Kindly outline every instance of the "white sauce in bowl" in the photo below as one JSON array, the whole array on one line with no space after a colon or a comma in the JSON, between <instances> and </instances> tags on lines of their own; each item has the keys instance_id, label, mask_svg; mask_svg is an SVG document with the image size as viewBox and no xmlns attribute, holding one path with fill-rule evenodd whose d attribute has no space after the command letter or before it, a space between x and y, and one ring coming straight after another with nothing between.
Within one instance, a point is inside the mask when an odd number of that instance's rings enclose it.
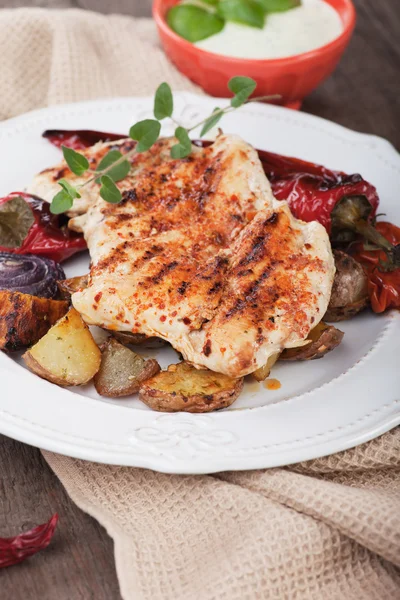
<instances>
[{"instance_id":1,"label":"white sauce in bowl","mask_svg":"<svg viewBox=\"0 0 400 600\"><path fill-rule=\"evenodd\" d=\"M302 5L298 7L282 13L274 13L267 15L264 28L260 29L234 23L227 22L221 32L195 44L199 48L218 54L233 57L249 59L271 59L288 57L310 51L331 42L343 32L343 26L339 14L328 4L323 0L302 0Z\"/></svg>"}]
</instances>

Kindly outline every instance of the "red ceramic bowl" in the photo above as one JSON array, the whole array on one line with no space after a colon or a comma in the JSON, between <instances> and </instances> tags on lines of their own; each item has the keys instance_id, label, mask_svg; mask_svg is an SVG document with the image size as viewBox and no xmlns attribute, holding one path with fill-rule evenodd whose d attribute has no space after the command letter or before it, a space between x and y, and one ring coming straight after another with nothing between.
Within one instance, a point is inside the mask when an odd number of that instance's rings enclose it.
<instances>
[{"instance_id":1,"label":"red ceramic bowl","mask_svg":"<svg viewBox=\"0 0 400 600\"><path fill-rule=\"evenodd\" d=\"M167 55L175 64L179 70L211 95L221 97L227 97L227 84L230 78L237 75L249 76L258 82L256 95L280 94L282 104L294 108L299 108L303 99L333 72L349 42L354 29L356 18L355 9L351 0L324 0L339 13L344 27L342 34L331 42L315 50L287 58L266 60L262 59L242 59L227 57L200 49L179 36L171 30L166 21L166 13L174 5L180 0L153 0L153 14L162 44Z\"/></svg>"}]
</instances>

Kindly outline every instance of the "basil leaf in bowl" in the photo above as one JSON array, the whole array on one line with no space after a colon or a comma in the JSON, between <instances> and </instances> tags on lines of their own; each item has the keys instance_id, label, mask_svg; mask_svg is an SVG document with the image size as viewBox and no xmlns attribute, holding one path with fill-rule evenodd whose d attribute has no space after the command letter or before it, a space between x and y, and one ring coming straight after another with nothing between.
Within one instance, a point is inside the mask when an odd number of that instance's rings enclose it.
<instances>
[{"instance_id":1,"label":"basil leaf in bowl","mask_svg":"<svg viewBox=\"0 0 400 600\"><path fill-rule=\"evenodd\" d=\"M262 29L264 27L265 19L265 11L261 4L256 0L221 0L217 6L217 13L227 21L230 21L249 26Z\"/></svg>"},{"instance_id":2,"label":"basil leaf in bowl","mask_svg":"<svg viewBox=\"0 0 400 600\"><path fill-rule=\"evenodd\" d=\"M280 12L284 12L292 9L297 7L301 5L301 0L257 0L257 1L267 13Z\"/></svg>"},{"instance_id":3,"label":"basil leaf in bowl","mask_svg":"<svg viewBox=\"0 0 400 600\"><path fill-rule=\"evenodd\" d=\"M194 43L200 41L220 32L223 28L225 23L223 19L218 15L202 8L196 5L188 4L181 4L171 8L168 12L167 17L167 22L173 31L190 42Z\"/></svg>"}]
</instances>

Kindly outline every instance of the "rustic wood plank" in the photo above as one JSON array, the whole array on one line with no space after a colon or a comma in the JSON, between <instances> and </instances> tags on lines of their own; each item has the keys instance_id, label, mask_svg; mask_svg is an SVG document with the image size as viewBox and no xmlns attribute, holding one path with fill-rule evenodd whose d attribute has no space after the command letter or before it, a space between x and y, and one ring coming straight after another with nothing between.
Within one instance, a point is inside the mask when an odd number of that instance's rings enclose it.
<instances>
[{"instance_id":1,"label":"rustic wood plank","mask_svg":"<svg viewBox=\"0 0 400 600\"><path fill-rule=\"evenodd\" d=\"M120 600L113 558L113 543L100 525L78 509L68 498L61 485L43 460L38 450L0 436L1 459L0 464L0 535L11 535L48 519L53 512L59 512L60 520L57 532L51 547L21 565L6 569L1 574L1 597L17 600ZM400 104L398 100L398 75L400 64L400 44L398 38L400 27L400 3L396 0L381 2L374 0L356 0L359 17L355 36L339 68L331 78L305 101L303 109L355 129L384 136L400 149ZM122 11L124 6L138 15L149 14L151 0L116 0L112 3L100 0L0 0L0 7L27 5L61 7L80 6L97 10L111 6L113 12Z\"/></svg>"}]
</instances>

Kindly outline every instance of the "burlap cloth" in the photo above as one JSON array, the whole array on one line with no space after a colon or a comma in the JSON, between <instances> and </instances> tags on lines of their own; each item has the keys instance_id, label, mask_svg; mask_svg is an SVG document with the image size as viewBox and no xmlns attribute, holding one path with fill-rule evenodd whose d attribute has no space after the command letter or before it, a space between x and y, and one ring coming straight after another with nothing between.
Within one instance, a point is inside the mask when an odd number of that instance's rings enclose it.
<instances>
[{"instance_id":1,"label":"burlap cloth","mask_svg":"<svg viewBox=\"0 0 400 600\"><path fill-rule=\"evenodd\" d=\"M104 466L44 452L44 456L76 504L103 524L115 541L115 556L122 595L125 600L252 600L258 599L335 600L383 600L400 598L400 428L367 444L336 455L287 468L250 472L226 473L210 476L170 476L139 469ZM151 21L75 11L22 10L0 12L0 115L4 118L41 106L104 96L151 94L159 81L168 80L175 89L192 89L192 85L175 71L158 48L154 28Z\"/></svg>"}]
</instances>

